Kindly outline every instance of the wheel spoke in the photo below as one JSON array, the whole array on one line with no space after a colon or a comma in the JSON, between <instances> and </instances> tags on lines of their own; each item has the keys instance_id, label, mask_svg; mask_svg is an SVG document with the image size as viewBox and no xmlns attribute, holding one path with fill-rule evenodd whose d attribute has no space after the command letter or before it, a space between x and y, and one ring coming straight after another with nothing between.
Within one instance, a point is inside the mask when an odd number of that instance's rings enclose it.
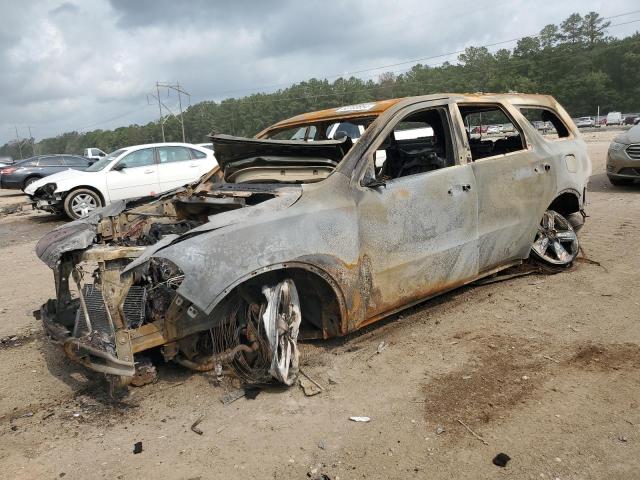
<instances>
[{"instance_id":1,"label":"wheel spoke","mask_svg":"<svg viewBox=\"0 0 640 480\"><path fill-rule=\"evenodd\" d=\"M564 242L572 242L576 240L576 235L574 231L570 230L566 230L566 231L557 232L556 234L556 238L561 241Z\"/></svg>"},{"instance_id":2,"label":"wheel spoke","mask_svg":"<svg viewBox=\"0 0 640 480\"><path fill-rule=\"evenodd\" d=\"M557 239L552 244L555 253L558 259L562 262L566 262L570 261L570 255Z\"/></svg>"},{"instance_id":3,"label":"wheel spoke","mask_svg":"<svg viewBox=\"0 0 640 480\"><path fill-rule=\"evenodd\" d=\"M541 256L544 256L548 248L549 243L549 239L545 236L542 236L542 237L535 241L533 245L533 249Z\"/></svg>"}]
</instances>

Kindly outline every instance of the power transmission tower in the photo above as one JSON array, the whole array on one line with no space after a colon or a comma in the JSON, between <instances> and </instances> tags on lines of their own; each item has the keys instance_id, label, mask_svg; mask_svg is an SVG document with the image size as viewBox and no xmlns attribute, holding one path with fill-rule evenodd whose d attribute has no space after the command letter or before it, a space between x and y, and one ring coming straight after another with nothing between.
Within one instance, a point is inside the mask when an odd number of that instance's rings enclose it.
<instances>
[{"instance_id":1,"label":"power transmission tower","mask_svg":"<svg viewBox=\"0 0 640 480\"><path fill-rule=\"evenodd\" d=\"M18 132L17 126L14 125L15 130L16 134L16 142L18 146L19 149L20 159L23 159L22 151L22 147Z\"/></svg>"},{"instance_id":2,"label":"power transmission tower","mask_svg":"<svg viewBox=\"0 0 640 480\"><path fill-rule=\"evenodd\" d=\"M153 98L158 102L159 114L159 121L162 133L162 141L165 142L164 123L172 116L176 118L181 124L183 142L186 142L185 128L184 125L182 105L182 99L181 97L183 94L189 97L189 104L190 102L190 94L184 90L178 82L173 84L162 82L156 82L156 90L155 94L152 93L146 96L149 103L149 97ZM170 91L175 91L178 95L179 118L162 100L160 94L160 88L167 89L167 97ZM163 114L163 108L169 113L165 116Z\"/></svg>"},{"instance_id":3,"label":"power transmission tower","mask_svg":"<svg viewBox=\"0 0 640 480\"><path fill-rule=\"evenodd\" d=\"M35 141L32 135L30 126L28 126L29 136L30 141L32 149L32 156L36 156Z\"/></svg>"}]
</instances>

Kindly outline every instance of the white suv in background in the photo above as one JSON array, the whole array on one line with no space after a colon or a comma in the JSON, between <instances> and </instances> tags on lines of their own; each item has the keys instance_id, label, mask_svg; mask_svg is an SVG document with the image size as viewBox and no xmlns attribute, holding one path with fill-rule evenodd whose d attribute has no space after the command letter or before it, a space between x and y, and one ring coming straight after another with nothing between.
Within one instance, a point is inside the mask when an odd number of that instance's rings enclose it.
<instances>
[{"instance_id":1,"label":"white suv in background","mask_svg":"<svg viewBox=\"0 0 640 480\"><path fill-rule=\"evenodd\" d=\"M160 143L128 147L117 150L99 160L84 171L68 170L44 178L29 185L25 190L32 200L35 208L55 213L64 213L72 219L84 217L94 210L118 200L155 195L184 185L196 180L216 166L217 162L211 150L191 144L177 143Z\"/></svg>"}]
</instances>

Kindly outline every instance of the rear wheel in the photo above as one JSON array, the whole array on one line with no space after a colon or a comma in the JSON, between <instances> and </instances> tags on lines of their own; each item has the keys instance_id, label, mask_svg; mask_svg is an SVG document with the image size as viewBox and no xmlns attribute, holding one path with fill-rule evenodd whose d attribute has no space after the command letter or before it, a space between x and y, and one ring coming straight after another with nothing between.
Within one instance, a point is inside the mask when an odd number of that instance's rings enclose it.
<instances>
[{"instance_id":1,"label":"rear wheel","mask_svg":"<svg viewBox=\"0 0 640 480\"><path fill-rule=\"evenodd\" d=\"M548 264L560 266L567 266L571 264L578 254L579 246L577 236L570 222L562 215L552 210L547 210L544 214L538 229L532 248L532 253L541 260Z\"/></svg>"},{"instance_id":2,"label":"rear wheel","mask_svg":"<svg viewBox=\"0 0 640 480\"><path fill-rule=\"evenodd\" d=\"M26 179L23 186L23 190L25 189L31 184L39 180L41 178L37 177L30 177Z\"/></svg>"},{"instance_id":3,"label":"rear wheel","mask_svg":"<svg viewBox=\"0 0 640 480\"><path fill-rule=\"evenodd\" d=\"M82 188L70 192L65 199L64 204L64 210L67 216L72 219L76 219L85 217L95 210L103 206L100 196L92 190Z\"/></svg>"},{"instance_id":4,"label":"rear wheel","mask_svg":"<svg viewBox=\"0 0 640 480\"><path fill-rule=\"evenodd\" d=\"M627 178L623 178L608 176L609 180L612 185L618 186L622 186L631 185L634 181L635 180Z\"/></svg>"}]
</instances>

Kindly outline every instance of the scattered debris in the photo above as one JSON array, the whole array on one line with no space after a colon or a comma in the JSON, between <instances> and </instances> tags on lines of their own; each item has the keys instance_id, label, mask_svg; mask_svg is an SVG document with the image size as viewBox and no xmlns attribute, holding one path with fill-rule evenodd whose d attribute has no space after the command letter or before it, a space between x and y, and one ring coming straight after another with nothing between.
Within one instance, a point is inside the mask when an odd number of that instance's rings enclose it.
<instances>
[{"instance_id":1,"label":"scattered debris","mask_svg":"<svg viewBox=\"0 0 640 480\"><path fill-rule=\"evenodd\" d=\"M382 354L381 353L385 350L386 350L389 345L385 341L381 341L378 345L375 352L371 355L368 357L367 362L376 355Z\"/></svg>"},{"instance_id":2,"label":"scattered debris","mask_svg":"<svg viewBox=\"0 0 640 480\"><path fill-rule=\"evenodd\" d=\"M203 431L197 427L202 422L206 415L202 415L191 425L190 430L199 435L203 435Z\"/></svg>"},{"instance_id":3,"label":"scattered debris","mask_svg":"<svg viewBox=\"0 0 640 480\"><path fill-rule=\"evenodd\" d=\"M133 454L138 454L142 452L143 451L142 442L140 441L134 444Z\"/></svg>"},{"instance_id":4,"label":"scattered debris","mask_svg":"<svg viewBox=\"0 0 640 480\"><path fill-rule=\"evenodd\" d=\"M299 383L304 392L305 396L313 396L321 393L324 389L320 384L303 371L300 369L299 373L303 376L299 378Z\"/></svg>"},{"instance_id":5,"label":"scattered debris","mask_svg":"<svg viewBox=\"0 0 640 480\"><path fill-rule=\"evenodd\" d=\"M313 396L321 393L322 389L320 388L314 383L304 376L305 377L300 377L299 382L300 386L304 392L305 396Z\"/></svg>"},{"instance_id":6,"label":"scattered debris","mask_svg":"<svg viewBox=\"0 0 640 480\"><path fill-rule=\"evenodd\" d=\"M245 397L251 400L255 399L260 392L261 391L260 387L254 385L250 385L232 391L224 394L220 399L223 404L227 405L234 402L240 398Z\"/></svg>"},{"instance_id":7,"label":"scattered debris","mask_svg":"<svg viewBox=\"0 0 640 480\"><path fill-rule=\"evenodd\" d=\"M311 471L307 473L307 477L311 478L314 480L331 480L331 477L324 473L322 473L318 475L316 475L317 471L317 469L312 469Z\"/></svg>"},{"instance_id":8,"label":"scattered debris","mask_svg":"<svg viewBox=\"0 0 640 480\"><path fill-rule=\"evenodd\" d=\"M621 434L618 438L619 441L625 443L628 441L626 437L622 435Z\"/></svg>"},{"instance_id":9,"label":"scattered debris","mask_svg":"<svg viewBox=\"0 0 640 480\"><path fill-rule=\"evenodd\" d=\"M133 386L140 387L149 384L157 382L157 373L156 368L153 364L150 359L144 357L137 361L136 362L135 369L135 373L132 379L131 384Z\"/></svg>"},{"instance_id":10,"label":"scattered debris","mask_svg":"<svg viewBox=\"0 0 640 480\"><path fill-rule=\"evenodd\" d=\"M222 396L220 400L225 405L232 403L240 398L244 397L246 393L245 389L241 388L240 388L227 393Z\"/></svg>"},{"instance_id":11,"label":"scattered debris","mask_svg":"<svg viewBox=\"0 0 640 480\"><path fill-rule=\"evenodd\" d=\"M222 380L223 370L222 363L218 362L215 364L214 371L214 372L216 376L216 380L219 384Z\"/></svg>"},{"instance_id":12,"label":"scattered debris","mask_svg":"<svg viewBox=\"0 0 640 480\"><path fill-rule=\"evenodd\" d=\"M458 418L457 422L461 424L465 429L481 442L486 445L489 445L487 441L485 440L471 429L470 427L460 420Z\"/></svg>"},{"instance_id":13,"label":"scattered debris","mask_svg":"<svg viewBox=\"0 0 640 480\"><path fill-rule=\"evenodd\" d=\"M438 426L435 431L436 435L440 435L445 432L445 428L441 426Z\"/></svg>"},{"instance_id":14,"label":"scattered debris","mask_svg":"<svg viewBox=\"0 0 640 480\"><path fill-rule=\"evenodd\" d=\"M497 466L504 468L511 459L506 453L499 453L493 458L492 463Z\"/></svg>"},{"instance_id":15,"label":"scattered debris","mask_svg":"<svg viewBox=\"0 0 640 480\"><path fill-rule=\"evenodd\" d=\"M356 422L370 422L370 417L364 416L352 416L348 418L351 419L349 420Z\"/></svg>"},{"instance_id":16,"label":"scattered debris","mask_svg":"<svg viewBox=\"0 0 640 480\"><path fill-rule=\"evenodd\" d=\"M560 361L554 358L547 355L543 355L542 357L548 360L552 361L556 363L560 363Z\"/></svg>"},{"instance_id":17,"label":"scattered debris","mask_svg":"<svg viewBox=\"0 0 640 480\"><path fill-rule=\"evenodd\" d=\"M318 448L323 449L321 450L325 450L326 449L326 445L324 441L322 439L318 444Z\"/></svg>"},{"instance_id":18,"label":"scattered debris","mask_svg":"<svg viewBox=\"0 0 640 480\"><path fill-rule=\"evenodd\" d=\"M569 324L568 328L575 332L579 332L579 330L574 327L570 325Z\"/></svg>"}]
</instances>

